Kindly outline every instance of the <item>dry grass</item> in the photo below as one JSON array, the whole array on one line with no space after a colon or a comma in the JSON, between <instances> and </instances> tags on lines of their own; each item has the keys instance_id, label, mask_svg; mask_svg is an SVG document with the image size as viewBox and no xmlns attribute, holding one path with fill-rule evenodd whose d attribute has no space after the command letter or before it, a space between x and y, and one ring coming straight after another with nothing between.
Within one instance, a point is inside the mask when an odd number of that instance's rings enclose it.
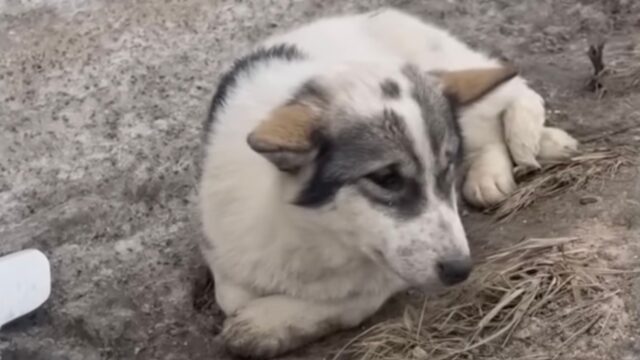
<instances>
[{"instance_id":1,"label":"dry grass","mask_svg":"<svg viewBox=\"0 0 640 360\"><path fill-rule=\"evenodd\" d=\"M419 310L408 307L403 317L377 324L356 337L335 356L334 360L343 357L365 360L380 360L421 359L428 360L497 358L498 350L512 343L514 339L555 339L559 344L545 353L533 355L525 352L527 359L553 359L586 332L597 333L616 326L616 317L608 306L619 290L610 278L626 272L599 267L596 250L573 238L553 238L549 239L530 239L485 258L465 286L425 301Z\"/></svg>"},{"instance_id":2,"label":"dry grass","mask_svg":"<svg viewBox=\"0 0 640 360\"><path fill-rule=\"evenodd\" d=\"M533 172L521 173L516 173L516 179L519 185L517 189L508 199L488 211L494 213L497 218L504 221L509 219L519 211L527 207L539 199L556 195L564 191L580 188L592 180L610 178L614 176L622 166L633 163L633 149L621 147L616 149L602 150L595 150L563 162L548 164Z\"/></svg>"}]
</instances>

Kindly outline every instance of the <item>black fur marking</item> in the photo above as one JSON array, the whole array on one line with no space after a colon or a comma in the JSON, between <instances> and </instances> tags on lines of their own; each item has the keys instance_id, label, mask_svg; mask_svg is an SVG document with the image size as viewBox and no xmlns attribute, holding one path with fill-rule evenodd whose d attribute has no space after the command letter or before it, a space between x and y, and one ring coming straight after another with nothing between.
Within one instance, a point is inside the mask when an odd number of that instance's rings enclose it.
<instances>
[{"instance_id":1,"label":"black fur marking","mask_svg":"<svg viewBox=\"0 0 640 360\"><path fill-rule=\"evenodd\" d=\"M403 69L404 74L412 84L411 95L418 104L427 129L427 135L433 152L436 157L436 166L433 170L436 177L436 188L440 196L446 199L451 198L451 192L455 184L457 168L461 164L463 155L461 130L459 126L456 103L444 94L438 94L434 92L439 90L426 88L430 82L420 70L410 65ZM448 167L454 167L450 171Z\"/></svg>"},{"instance_id":2,"label":"black fur marking","mask_svg":"<svg viewBox=\"0 0 640 360\"><path fill-rule=\"evenodd\" d=\"M285 44L280 44L267 48L260 48L251 53L236 60L231 69L224 74L220 79L219 84L211 102L207 118L203 125L203 134L205 141L208 136L215 119L218 109L224 106L229 93L236 85L240 75L250 72L256 64L272 61L281 61L290 62L304 59L305 55L293 45Z\"/></svg>"},{"instance_id":3,"label":"black fur marking","mask_svg":"<svg viewBox=\"0 0 640 360\"><path fill-rule=\"evenodd\" d=\"M444 97L441 99L434 93L435 89L428 88L428 81L423 73L417 68L413 66L407 66L402 70L405 75L412 84L411 95L420 107L421 113L423 119L427 130L427 134L434 154L438 154L444 142L448 131L452 130L452 124L455 120L447 116L451 114L444 108L450 106Z\"/></svg>"},{"instance_id":4,"label":"black fur marking","mask_svg":"<svg viewBox=\"0 0 640 360\"><path fill-rule=\"evenodd\" d=\"M445 200L450 198L453 189L455 184L455 168L452 164L446 168L440 171L436 176L436 188L438 191L437 193L441 195Z\"/></svg>"},{"instance_id":5,"label":"black fur marking","mask_svg":"<svg viewBox=\"0 0 640 360\"><path fill-rule=\"evenodd\" d=\"M419 156L415 153L413 140L408 135L408 131L406 128L405 123L400 115L391 109L384 109L382 117L383 121L382 122L385 127L387 133L393 135L389 140L393 141L397 146L403 149L405 154L409 156L410 160L419 173L423 170L423 165L420 160Z\"/></svg>"},{"instance_id":6,"label":"black fur marking","mask_svg":"<svg viewBox=\"0 0 640 360\"><path fill-rule=\"evenodd\" d=\"M325 105L329 103L329 95L325 89L320 86L316 81L310 80L301 86L300 88L294 95L290 102L290 104L302 102L311 102L315 103L320 106Z\"/></svg>"},{"instance_id":7,"label":"black fur marking","mask_svg":"<svg viewBox=\"0 0 640 360\"><path fill-rule=\"evenodd\" d=\"M400 98L401 92L401 90L399 84L395 81L391 79L385 79L380 85L382 92L383 97L391 99L396 99Z\"/></svg>"},{"instance_id":8,"label":"black fur marking","mask_svg":"<svg viewBox=\"0 0 640 360\"><path fill-rule=\"evenodd\" d=\"M462 132L459 121L458 108L453 100L447 97L448 106L449 110L449 116L450 120L449 129L452 130L453 134L458 140L457 146L450 155L451 160L455 165L459 165L463 162L464 146L462 139Z\"/></svg>"},{"instance_id":9,"label":"black fur marking","mask_svg":"<svg viewBox=\"0 0 640 360\"><path fill-rule=\"evenodd\" d=\"M345 185L346 180L338 176L331 176L328 171L335 156L335 147L332 142L326 141L321 145L315 161L315 171L303 190L299 194L294 204L299 206L313 208L321 207L330 201L341 187Z\"/></svg>"},{"instance_id":10,"label":"black fur marking","mask_svg":"<svg viewBox=\"0 0 640 360\"><path fill-rule=\"evenodd\" d=\"M398 191L388 191L377 188L372 184L360 188L363 194L375 205L380 206L403 218L408 218L418 215L426 201L426 196L422 182L422 166L413 150L412 144L406 133L403 122L399 115L391 110L385 110L379 119L359 123L344 130L331 139L325 138L320 147L315 163L314 173L293 204L300 206L314 208L328 204L343 186L362 184L363 178L384 163L397 163L403 168L403 187Z\"/></svg>"},{"instance_id":11,"label":"black fur marking","mask_svg":"<svg viewBox=\"0 0 640 360\"><path fill-rule=\"evenodd\" d=\"M405 123L400 115L391 109L384 109L382 116L382 123L385 130L383 134L389 137L387 140L396 148L402 149L403 155L409 158L405 160L413 170L411 175L403 174L404 187L401 192L391 194L391 196L372 196L366 193L368 199L373 203L392 210L402 218L411 218L420 214L421 210L428 200L424 191L424 179L423 177L424 169L419 157L415 152L415 148L412 140L408 137Z\"/></svg>"},{"instance_id":12,"label":"black fur marking","mask_svg":"<svg viewBox=\"0 0 640 360\"><path fill-rule=\"evenodd\" d=\"M364 192L367 199L374 205L379 206L384 209L390 209L394 215L395 214L404 219L410 219L420 214L424 206L427 202L427 198L425 193L423 184L414 178L404 178L404 185L402 191L390 197L382 197Z\"/></svg>"}]
</instances>

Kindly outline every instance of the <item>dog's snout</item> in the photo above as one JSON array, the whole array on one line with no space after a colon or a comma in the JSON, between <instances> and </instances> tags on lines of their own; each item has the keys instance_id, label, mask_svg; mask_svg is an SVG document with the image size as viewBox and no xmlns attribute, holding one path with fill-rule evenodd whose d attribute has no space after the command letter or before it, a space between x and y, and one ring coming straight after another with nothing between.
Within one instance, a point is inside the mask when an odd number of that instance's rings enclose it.
<instances>
[{"instance_id":1,"label":"dog's snout","mask_svg":"<svg viewBox=\"0 0 640 360\"><path fill-rule=\"evenodd\" d=\"M440 261L437 265L438 276L444 285L451 286L460 283L466 280L469 276L473 267L472 261L470 257L461 257L459 258L450 258Z\"/></svg>"}]
</instances>

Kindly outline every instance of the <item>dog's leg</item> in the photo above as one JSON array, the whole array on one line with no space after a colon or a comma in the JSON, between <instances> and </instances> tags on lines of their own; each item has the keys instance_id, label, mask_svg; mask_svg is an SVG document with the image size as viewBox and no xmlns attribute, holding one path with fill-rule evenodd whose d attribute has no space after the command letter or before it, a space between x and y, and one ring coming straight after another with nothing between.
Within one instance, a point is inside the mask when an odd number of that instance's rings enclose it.
<instances>
[{"instance_id":1,"label":"dog's leg","mask_svg":"<svg viewBox=\"0 0 640 360\"><path fill-rule=\"evenodd\" d=\"M515 79L479 102L463 110L460 114L459 122L462 133L464 154L465 177L462 192L465 200L475 206L483 208L493 205L502 201L517 188L513 176L513 162L507 144L500 116L512 101L510 88L514 86L513 82L520 79Z\"/></svg>"},{"instance_id":2,"label":"dog's leg","mask_svg":"<svg viewBox=\"0 0 640 360\"><path fill-rule=\"evenodd\" d=\"M540 150L541 139L543 131L545 119L545 115L544 102L541 96L531 89L521 79L516 79L515 84L510 84L515 96L508 104L504 112L503 120L504 134L504 138L514 163L521 168L539 168L540 165L537 160L537 156Z\"/></svg>"},{"instance_id":3,"label":"dog's leg","mask_svg":"<svg viewBox=\"0 0 640 360\"><path fill-rule=\"evenodd\" d=\"M463 112L460 121L465 147L465 160L467 171L463 191L464 198L473 205L484 208L497 204L507 198L516 188L513 173L514 165L523 168L539 168L538 155L541 149L545 117L543 100L535 91L531 90L522 78L515 78ZM552 146L545 143L546 149L552 150Z\"/></svg>"},{"instance_id":4,"label":"dog's leg","mask_svg":"<svg viewBox=\"0 0 640 360\"><path fill-rule=\"evenodd\" d=\"M237 285L214 273L216 302L225 314L233 314L252 300L259 296L254 293L247 290L241 286Z\"/></svg>"},{"instance_id":5,"label":"dog's leg","mask_svg":"<svg viewBox=\"0 0 640 360\"><path fill-rule=\"evenodd\" d=\"M541 134L538 158L539 162L551 162L566 159L577 154L579 142L562 129L551 127L544 127Z\"/></svg>"},{"instance_id":6,"label":"dog's leg","mask_svg":"<svg viewBox=\"0 0 640 360\"><path fill-rule=\"evenodd\" d=\"M578 142L563 130L544 126L545 118L543 100L536 92L529 88L522 79L515 79L507 85L464 113L460 120L465 142L465 161L468 168L462 194L468 202L479 207L488 207L506 199L516 187L513 175L513 165L527 169L540 167L539 162L555 161L568 158L577 152ZM499 113L501 109L505 109L502 119L503 134L496 119L500 114L492 115L492 109Z\"/></svg>"},{"instance_id":7,"label":"dog's leg","mask_svg":"<svg viewBox=\"0 0 640 360\"><path fill-rule=\"evenodd\" d=\"M320 303L308 301L281 295L274 295L253 300L234 314L227 318L224 324L222 336L228 350L237 355L254 358L266 358L276 356L306 344L336 330L356 326L379 308L385 299L360 298L346 301L327 303Z\"/></svg>"},{"instance_id":8,"label":"dog's leg","mask_svg":"<svg viewBox=\"0 0 640 360\"><path fill-rule=\"evenodd\" d=\"M555 161L569 158L577 153L578 141L562 129L544 126L545 120L544 100L539 95L524 83L519 84L520 91L516 92L516 98L508 105L504 115L503 122L506 142L513 160L517 166L525 168L540 168L539 162Z\"/></svg>"}]
</instances>

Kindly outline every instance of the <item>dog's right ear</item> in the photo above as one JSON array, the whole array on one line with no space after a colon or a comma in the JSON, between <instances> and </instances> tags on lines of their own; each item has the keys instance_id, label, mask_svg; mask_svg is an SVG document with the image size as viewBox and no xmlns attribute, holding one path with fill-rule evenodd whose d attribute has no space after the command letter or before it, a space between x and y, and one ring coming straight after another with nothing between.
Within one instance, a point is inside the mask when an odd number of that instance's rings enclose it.
<instances>
[{"instance_id":1,"label":"dog's right ear","mask_svg":"<svg viewBox=\"0 0 640 360\"><path fill-rule=\"evenodd\" d=\"M289 172L294 172L314 159L317 149L317 143L318 119L312 108L302 104L288 104L275 109L268 118L259 124L247 137L248 144L252 149L266 158L282 171Z\"/></svg>"}]
</instances>

